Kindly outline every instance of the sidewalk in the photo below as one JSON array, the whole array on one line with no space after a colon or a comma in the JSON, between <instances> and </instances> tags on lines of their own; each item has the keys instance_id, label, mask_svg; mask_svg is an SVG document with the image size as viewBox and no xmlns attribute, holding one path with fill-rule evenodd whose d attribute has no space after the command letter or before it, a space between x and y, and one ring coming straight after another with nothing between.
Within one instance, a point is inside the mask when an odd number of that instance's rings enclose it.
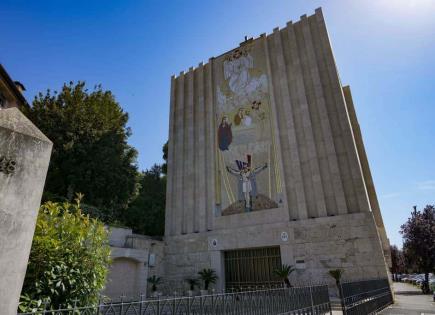
<instances>
[{"instance_id":1,"label":"sidewalk","mask_svg":"<svg viewBox=\"0 0 435 315\"><path fill-rule=\"evenodd\" d=\"M404 283L394 283L393 287L395 294L395 303L378 314L385 315L435 315L435 302L432 301L432 295L422 295L421 290L410 284Z\"/></svg>"}]
</instances>

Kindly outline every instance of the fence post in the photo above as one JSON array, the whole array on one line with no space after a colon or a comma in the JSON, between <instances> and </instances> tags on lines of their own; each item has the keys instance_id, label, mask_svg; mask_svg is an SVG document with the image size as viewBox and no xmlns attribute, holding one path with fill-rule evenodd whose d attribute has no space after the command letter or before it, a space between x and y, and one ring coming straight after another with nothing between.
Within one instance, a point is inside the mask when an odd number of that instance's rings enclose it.
<instances>
[{"instance_id":1,"label":"fence post","mask_svg":"<svg viewBox=\"0 0 435 315\"><path fill-rule=\"evenodd\" d=\"M313 298L312 290L312 286L310 284L309 289L310 293L311 309L313 315L315 315L314 303Z\"/></svg>"},{"instance_id":2,"label":"fence post","mask_svg":"<svg viewBox=\"0 0 435 315\"><path fill-rule=\"evenodd\" d=\"M339 294L340 298L342 311L343 315L347 315L346 310L345 297L344 297L342 285L341 281L338 281L337 285L339 290Z\"/></svg>"},{"instance_id":3,"label":"fence post","mask_svg":"<svg viewBox=\"0 0 435 315\"><path fill-rule=\"evenodd\" d=\"M188 297L187 302L187 315L191 315L191 303L193 303L195 298L195 296L191 296L193 297Z\"/></svg>"},{"instance_id":4,"label":"fence post","mask_svg":"<svg viewBox=\"0 0 435 315\"><path fill-rule=\"evenodd\" d=\"M142 307L143 302L143 298L144 296L142 292L140 295L139 313L139 315L142 315L142 309L143 305Z\"/></svg>"},{"instance_id":5,"label":"fence post","mask_svg":"<svg viewBox=\"0 0 435 315\"><path fill-rule=\"evenodd\" d=\"M124 314L123 313L123 307L124 301L124 297L127 297L123 294L120 298L121 298L121 304L120 315Z\"/></svg>"},{"instance_id":6,"label":"fence post","mask_svg":"<svg viewBox=\"0 0 435 315\"><path fill-rule=\"evenodd\" d=\"M77 313L75 312L76 310L78 300L76 299L72 301L74 302L73 310L73 314Z\"/></svg>"}]
</instances>

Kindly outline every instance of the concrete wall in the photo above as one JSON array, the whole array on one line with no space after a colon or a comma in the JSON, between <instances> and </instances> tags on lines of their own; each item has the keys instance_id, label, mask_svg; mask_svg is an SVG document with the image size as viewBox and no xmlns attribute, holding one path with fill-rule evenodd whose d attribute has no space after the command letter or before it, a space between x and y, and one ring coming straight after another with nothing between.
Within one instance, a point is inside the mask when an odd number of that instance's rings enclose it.
<instances>
[{"instance_id":1,"label":"concrete wall","mask_svg":"<svg viewBox=\"0 0 435 315\"><path fill-rule=\"evenodd\" d=\"M167 239L165 262L166 271L165 275L166 279L171 286L181 292L187 289L186 284L181 281L185 278L194 276L203 268L212 268L216 270L220 278L215 288L222 291L225 285L224 280L223 254L225 250L273 246L280 246L283 264L296 265L296 259L305 261L305 267L296 271L291 277L291 281L295 284L317 283L324 282L334 285L334 281L328 274L329 270L339 268L345 270L344 279L349 280L373 278L386 276L386 269L381 246L373 218L369 212L337 216L276 223L267 223L256 225L243 224L207 233L184 235ZM239 221L250 221L244 218L256 213L250 213L246 215L234 215L241 217ZM288 240L283 241L281 235L284 231L289 235Z\"/></svg>"},{"instance_id":2,"label":"concrete wall","mask_svg":"<svg viewBox=\"0 0 435 315\"><path fill-rule=\"evenodd\" d=\"M131 229L110 227L109 243L111 247L111 257L112 261L105 289L103 290L102 294L116 300L123 296L130 297L138 297L140 294L147 295L148 290L147 278L153 275L161 276L163 272L163 266L162 262L163 256L163 242L141 235L133 234ZM155 257L155 264L151 267L149 263L150 254Z\"/></svg>"}]
</instances>

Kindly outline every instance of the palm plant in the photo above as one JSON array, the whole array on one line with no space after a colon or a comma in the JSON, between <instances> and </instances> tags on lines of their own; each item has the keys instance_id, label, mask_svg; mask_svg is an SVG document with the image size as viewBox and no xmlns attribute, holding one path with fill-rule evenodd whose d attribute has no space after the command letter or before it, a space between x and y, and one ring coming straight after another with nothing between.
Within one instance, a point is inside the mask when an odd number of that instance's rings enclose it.
<instances>
[{"instance_id":1,"label":"palm plant","mask_svg":"<svg viewBox=\"0 0 435 315\"><path fill-rule=\"evenodd\" d=\"M196 286L200 285L199 284L199 282L197 278L187 278L186 281L189 285L190 291L194 291Z\"/></svg>"},{"instance_id":2,"label":"palm plant","mask_svg":"<svg viewBox=\"0 0 435 315\"><path fill-rule=\"evenodd\" d=\"M329 270L329 275L335 279L337 287L339 287L341 279L342 276L344 271L341 269L332 269L334 270Z\"/></svg>"},{"instance_id":3,"label":"palm plant","mask_svg":"<svg viewBox=\"0 0 435 315\"><path fill-rule=\"evenodd\" d=\"M159 285L160 284L162 279L161 277L158 277L154 275L152 276L147 279L148 283L150 283L152 287L151 286L152 292L156 292L157 290L157 285Z\"/></svg>"},{"instance_id":4,"label":"palm plant","mask_svg":"<svg viewBox=\"0 0 435 315\"><path fill-rule=\"evenodd\" d=\"M209 269L205 268L197 273L199 274L199 275L201 279L204 283L204 290L208 290L210 284L215 284L218 278L218 277L213 269Z\"/></svg>"},{"instance_id":5,"label":"palm plant","mask_svg":"<svg viewBox=\"0 0 435 315\"><path fill-rule=\"evenodd\" d=\"M329 270L329 275L335 279L336 284L338 291L341 303L342 310L343 309L344 310L344 305L343 294L341 284L341 278L344 272L342 269L332 269L334 270ZM343 313L345 312L343 310Z\"/></svg>"},{"instance_id":6,"label":"palm plant","mask_svg":"<svg viewBox=\"0 0 435 315\"><path fill-rule=\"evenodd\" d=\"M284 264L282 266L274 270L273 272L278 278L284 282L287 288L291 288L291 284L289 278L290 274L295 271L295 268L293 266Z\"/></svg>"}]
</instances>

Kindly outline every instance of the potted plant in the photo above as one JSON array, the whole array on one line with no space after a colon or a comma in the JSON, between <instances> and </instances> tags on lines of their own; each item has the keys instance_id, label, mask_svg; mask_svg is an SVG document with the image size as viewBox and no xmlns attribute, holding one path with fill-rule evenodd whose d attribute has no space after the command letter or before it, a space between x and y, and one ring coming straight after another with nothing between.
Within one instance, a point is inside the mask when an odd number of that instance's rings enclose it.
<instances>
[{"instance_id":1,"label":"potted plant","mask_svg":"<svg viewBox=\"0 0 435 315\"><path fill-rule=\"evenodd\" d=\"M218 278L218 277L213 269L209 269L205 268L197 273L199 274L199 275L204 284L204 288L205 289L201 290L201 295L207 295L208 293L210 283L211 284L215 284Z\"/></svg>"},{"instance_id":2,"label":"potted plant","mask_svg":"<svg viewBox=\"0 0 435 315\"><path fill-rule=\"evenodd\" d=\"M342 290L341 283L341 278L344 272L342 269L332 269L334 270L329 270L329 275L335 279L336 284L338 291L341 304L342 310L344 310L344 303Z\"/></svg>"},{"instance_id":3,"label":"potted plant","mask_svg":"<svg viewBox=\"0 0 435 315\"><path fill-rule=\"evenodd\" d=\"M282 280L288 289L289 287L290 289L291 285L289 278L290 274L295 271L295 268L293 266L284 264L282 266L274 270L274 274L281 280Z\"/></svg>"},{"instance_id":4,"label":"potted plant","mask_svg":"<svg viewBox=\"0 0 435 315\"><path fill-rule=\"evenodd\" d=\"M157 287L161 282L162 278L154 275L147 279L148 283L151 284L151 289L153 298L158 296Z\"/></svg>"},{"instance_id":5,"label":"potted plant","mask_svg":"<svg viewBox=\"0 0 435 315\"><path fill-rule=\"evenodd\" d=\"M199 284L199 282L197 278L190 278L186 279L186 281L189 285L188 296L193 296L194 291L196 286L200 285Z\"/></svg>"}]
</instances>

